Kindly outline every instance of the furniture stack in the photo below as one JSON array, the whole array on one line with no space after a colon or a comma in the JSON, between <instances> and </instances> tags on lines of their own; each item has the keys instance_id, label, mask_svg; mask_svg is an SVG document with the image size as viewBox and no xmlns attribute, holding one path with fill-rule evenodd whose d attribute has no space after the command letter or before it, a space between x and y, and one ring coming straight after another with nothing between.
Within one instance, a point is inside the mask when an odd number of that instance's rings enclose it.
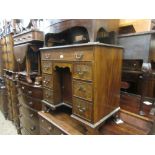
<instances>
[{"instance_id":1,"label":"furniture stack","mask_svg":"<svg viewBox=\"0 0 155 155\"><path fill-rule=\"evenodd\" d=\"M36 82L36 77L40 75L40 53L38 49L40 47L42 47L43 43L43 32L32 30L33 31L29 31L14 35L14 54L18 63L18 81L17 79L18 86L18 90L19 108L20 116L19 114L20 121L20 125L21 133L23 134L27 134L36 135L40 133L39 126L39 119L38 114L37 112L41 110L42 106L41 99L42 101L42 88L41 83ZM37 62L37 66L34 66L35 62ZM35 68L36 70L33 69Z\"/></svg>"}]
</instances>

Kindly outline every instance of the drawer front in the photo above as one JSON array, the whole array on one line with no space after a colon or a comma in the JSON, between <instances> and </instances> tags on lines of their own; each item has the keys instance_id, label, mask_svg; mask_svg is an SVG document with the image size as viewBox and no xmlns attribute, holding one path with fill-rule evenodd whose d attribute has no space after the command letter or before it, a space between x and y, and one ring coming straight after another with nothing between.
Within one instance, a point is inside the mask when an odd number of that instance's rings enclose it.
<instances>
[{"instance_id":1,"label":"drawer front","mask_svg":"<svg viewBox=\"0 0 155 155\"><path fill-rule=\"evenodd\" d=\"M40 120L40 129L41 127L44 132L42 133L46 134L44 133L51 135L63 135L64 134L61 130L54 126L54 125L43 118L38 119Z\"/></svg>"},{"instance_id":2,"label":"drawer front","mask_svg":"<svg viewBox=\"0 0 155 155\"><path fill-rule=\"evenodd\" d=\"M31 122L32 120L34 124L37 124L38 122L38 116L37 111L35 111L23 105L20 107L20 117L24 116L30 119L31 119Z\"/></svg>"},{"instance_id":3,"label":"drawer front","mask_svg":"<svg viewBox=\"0 0 155 155\"><path fill-rule=\"evenodd\" d=\"M21 89L22 93L26 94L28 96L32 97L36 97L38 99L42 99L42 89L28 86L21 84Z\"/></svg>"},{"instance_id":4,"label":"drawer front","mask_svg":"<svg viewBox=\"0 0 155 155\"><path fill-rule=\"evenodd\" d=\"M23 95L23 99L24 99L23 103L33 109L40 111L42 107L42 105L41 100L38 100L27 96Z\"/></svg>"},{"instance_id":5,"label":"drawer front","mask_svg":"<svg viewBox=\"0 0 155 155\"><path fill-rule=\"evenodd\" d=\"M42 79L43 77L43 86L49 88L53 88L53 79L52 75L43 74Z\"/></svg>"},{"instance_id":6,"label":"drawer front","mask_svg":"<svg viewBox=\"0 0 155 155\"><path fill-rule=\"evenodd\" d=\"M24 34L21 36L16 37L14 38L14 42L15 44L23 42L30 41L33 39L32 33L27 33L29 34Z\"/></svg>"},{"instance_id":7,"label":"drawer front","mask_svg":"<svg viewBox=\"0 0 155 155\"><path fill-rule=\"evenodd\" d=\"M35 124L31 122L31 120L23 116L20 118L21 127L26 129L30 134L34 135L38 135L39 133L39 128L38 124Z\"/></svg>"},{"instance_id":8,"label":"drawer front","mask_svg":"<svg viewBox=\"0 0 155 155\"><path fill-rule=\"evenodd\" d=\"M82 100L78 98L75 98L74 96L73 101L73 114L74 114L90 122L92 121L92 103Z\"/></svg>"},{"instance_id":9,"label":"drawer front","mask_svg":"<svg viewBox=\"0 0 155 155\"><path fill-rule=\"evenodd\" d=\"M79 79L92 81L92 63L74 63L73 72L73 78Z\"/></svg>"},{"instance_id":10,"label":"drawer front","mask_svg":"<svg viewBox=\"0 0 155 155\"><path fill-rule=\"evenodd\" d=\"M60 60L75 61L92 61L94 57L93 54L93 47L83 47L79 48L74 48L58 49L51 49L42 51L42 60Z\"/></svg>"},{"instance_id":11,"label":"drawer front","mask_svg":"<svg viewBox=\"0 0 155 155\"><path fill-rule=\"evenodd\" d=\"M87 82L83 82L75 80L73 82L73 95L87 100L92 101L92 84Z\"/></svg>"},{"instance_id":12,"label":"drawer front","mask_svg":"<svg viewBox=\"0 0 155 155\"><path fill-rule=\"evenodd\" d=\"M53 91L49 90L44 88L43 91L43 99L48 102L53 104Z\"/></svg>"},{"instance_id":13,"label":"drawer front","mask_svg":"<svg viewBox=\"0 0 155 155\"><path fill-rule=\"evenodd\" d=\"M52 62L50 61L42 61L42 72L46 74L52 74Z\"/></svg>"}]
</instances>

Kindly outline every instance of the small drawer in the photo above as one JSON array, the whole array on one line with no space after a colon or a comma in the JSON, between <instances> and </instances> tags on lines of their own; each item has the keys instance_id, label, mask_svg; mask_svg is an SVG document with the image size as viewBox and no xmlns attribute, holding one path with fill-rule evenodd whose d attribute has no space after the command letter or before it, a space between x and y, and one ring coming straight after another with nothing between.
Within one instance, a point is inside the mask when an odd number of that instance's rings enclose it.
<instances>
[{"instance_id":1,"label":"small drawer","mask_svg":"<svg viewBox=\"0 0 155 155\"><path fill-rule=\"evenodd\" d=\"M92 121L92 103L91 103L87 101L82 100L78 98L75 98L74 96L73 101L73 114L74 114L90 122Z\"/></svg>"},{"instance_id":2,"label":"small drawer","mask_svg":"<svg viewBox=\"0 0 155 155\"><path fill-rule=\"evenodd\" d=\"M50 61L42 61L42 72L46 74L52 74L52 62Z\"/></svg>"},{"instance_id":3,"label":"small drawer","mask_svg":"<svg viewBox=\"0 0 155 155\"><path fill-rule=\"evenodd\" d=\"M92 93L92 83L77 81L79 80L74 80L73 83L73 95L87 100L92 101L93 96Z\"/></svg>"},{"instance_id":4,"label":"small drawer","mask_svg":"<svg viewBox=\"0 0 155 155\"><path fill-rule=\"evenodd\" d=\"M42 89L35 87L28 86L21 84L21 89L22 93L26 94L28 96L32 97L36 97L38 99L42 99Z\"/></svg>"},{"instance_id":5,"label":"small drawer","mask_svg":"<svg viewBox=\"0 0 155 155\"><path fill-rule=\"evenodd\" d=\"M51 135L63 135L64 134L61 130L54 126L54 125L43 118L38 119L40 120L40 129L41 127L44 132L42 133L46 134L44 133Z\"/></svg>"},{"instance_id":6,"label":"small drawer","mask_svg":"<svg viewBox=\"0 0 155 155\"><path fill-rule=\"evenodd\" d=\"M42 54L42 60L57 60L74 61L93 61L94 57L93 50L94 52L93 47L79 47L75 48L71 48L57 49L48 49L41 52Z\"/></svg>"},{"instance_id":7,"label":"small drawer","mask_svg":"<svg viewBox=\"0 0 155 155\"><path fill-rule=\"evenodd\" d=\"M52 91L48 89L45 89L44 87L43 92L43 99L48 102L52 104L53 104L53 91Z\"/></svg>"},{"instance_id":8,"label":"small drawer","mask_svg":"<svg viewBox=\"0 0 155 155\"><path fill-rule=\"evenodd\" d=\"M23 116L20 118L21 127L26 129L30 134L35 135L39 135L39 128L38 124L39 123L35 124L29 119Z\"/></svg>"},{"instance_id":9,"label":"small drawer","mask_svg":"<svg viewBox=\"0 0 155 155\"><path fill-rule=\"evenodd\" d=\"M78 61L93 61L94 57L94 48L92 47L76 47L74 55L74 59Z\"/></svg>"},{"instance_id":10,"label":"small drawer","mask_svg":"<svg viewBox=\"0 0 155 155\"><path fill-rule=\"evenodd\" d=\"M49 88L53 88L53 80L52 75L43 74L42 76L43 80L43 86Z\"/></svg>"},{"instance_id":11,"label":"small drawer","mask_svg":"<svg viewBox=\"0 0 155 155\"><path fill-rule=\"evenodd\" d=\"M85 63L82 62L78 63L74 63L73 72L73 78L79 79L92 81L92 63Z\"/></svg>"},{"instance_id":12,"label":"small drawer","mask_svg":"<svg viewBox=\"0 0 155 155\"><path fill-rule=\"evenodd\" d=\"M20 117L24 116L30 119L32 119L30 120L34 122L33 123L37 124L38 122L38 115L37 111L33 111L35 110L29 108L26 106L22 105L20 108Z\"/></svg>"},{"instance_id":13,"label":"small drawer","mask_svg":"<svg viewBox=\"0 0 155 155\"><path fill-rule=\"evenodd\" d=\"M38 98L38 100L34 98L23 95L23 103L33 109L40 111L42 107L41 99L40 101Z\"/></svg>"}]
</instances>

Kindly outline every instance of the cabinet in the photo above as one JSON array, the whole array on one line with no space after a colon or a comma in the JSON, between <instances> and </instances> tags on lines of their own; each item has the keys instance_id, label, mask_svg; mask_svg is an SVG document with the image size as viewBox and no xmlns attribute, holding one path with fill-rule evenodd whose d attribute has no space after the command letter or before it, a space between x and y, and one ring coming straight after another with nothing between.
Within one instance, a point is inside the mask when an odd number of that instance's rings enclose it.
<instances>
[{"instance_id":1,"label":"cabinet","mask_svg":"<svg viewBox=\"0 0 155 155\"><path fill-rule=\"evenodd\" d=\"M21 133L25 134L28 133L34 135L38 135L39 133L39 123L38 114L37 112L41 110L42 106L41 102L42 98L42 88L40 87L36 87L35 85L27 84L27 83L22 81L18 81L18 91L19 107L20 116L19 114L20 122ZM27 131L26 133L24 132Z\"/></svg>"},{"instance_id":2,"label":"cabinet","mask_svg":"<svg viewBox=\"0 0 155 155\"><path fill-rule=\"evenodd\" d=\"M19 110L19 114L20 124L21 134L26 135L28 134L33 135L37 135L40 133L38 111L40 111L42 107L42 103L41 101L43 97L42 86L41 88L40 81L37 81L37 79L40 75L40 56L39 47L42 47L43 43L43 32L39 31L31 30L32 31L27 31L20 34L15 35L14 38L14 42L15 44L14 49L14 53L16 60L18 63L18 78L17 82L18 84L18 90Z\"/></svg>"},{"instance_id":3,"label":"cabinet","mask_svg":"<svg viewBox=\"0 0 155 155\"><path fill-rule=\"evenodd\" d=\"M85 125L92 128L96 128L108 118L119 110L120 88L121 75L122 59L122 51L123 51L122 47L99 43L86 43L88 44L71 45L65 46L49 47L41 48L42 73L43 77L43 100L44 104L45 104L53 109L55 109L60 106L65 105L72 108L72 117L80 122Z\"/></svg>"}]
</instances>

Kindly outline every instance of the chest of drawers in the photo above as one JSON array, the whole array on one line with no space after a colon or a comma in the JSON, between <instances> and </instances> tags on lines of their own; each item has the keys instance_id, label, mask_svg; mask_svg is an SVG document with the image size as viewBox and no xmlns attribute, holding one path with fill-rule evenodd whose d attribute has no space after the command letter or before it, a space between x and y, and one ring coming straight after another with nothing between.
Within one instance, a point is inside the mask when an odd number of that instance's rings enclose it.
<instances>
[{"instance_id":1,"label":"chest of drawers","mask_svg":"<svg viewBox=\"0 0 155 155\"><path fill-rule=\"evenodd\" d=\"M72 117L77 120L89 127L95 128L105 120L115 113L119 110L120 86L121 76L122 58L122 54L123 48L115 46L111 46L107 44L95 43L88 43L86 44L72 45L66 46L62 46L47 48L41 48L42 73L43 79L43 102L50 107L54 109L62 105L66 105L72 108Z\"/></svg>"},{"instance_id":2,"label":"chest of drawers","mask_svg":"<svg viewBox=\"0 0 155 155\"><path fill-rule=\"evenodd\" d=\"M41 110L42 106L41 102L42 98L42 89L39 85L38 87L34 85L30 84L27 83L22 81L18 81L18 90L19 108L20 116L19 114L21 130L22 135L23 134L28 134L37 135L40 133L39 130L39 123L38 114L37 112Z\"/></svg>"},{"instance_id":3,"label":"chest of drawers","mask_svg":"<svg viewBox=\"0 0 155 155\"><path fill-rule=\"evenodd\" d=\"M62 108L58 108L56 112L50 111L52 112L44 112L42 111L38 112L39 116L40 128L40 134L43 135L80 135L85 134L85 130L78 121L77 121L70 117L70 110L69 110L65 107L64 106L62 110Z\"/></svg>"}]
</instances>

